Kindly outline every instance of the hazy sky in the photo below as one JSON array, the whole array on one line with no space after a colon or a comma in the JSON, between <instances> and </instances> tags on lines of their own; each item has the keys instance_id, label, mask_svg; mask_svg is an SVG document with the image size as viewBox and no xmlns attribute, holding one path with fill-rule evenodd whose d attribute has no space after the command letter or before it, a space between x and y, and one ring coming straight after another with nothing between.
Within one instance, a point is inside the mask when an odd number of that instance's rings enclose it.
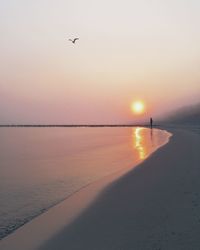
<instances>
[{"instance_id":1,"label":"hazy sky","mask_svg":"<svg viewBox=\"0 0 200 250\"><path fill-rule=\"evenodd\" d=\"M136 99L144 100L148 109L145 118L166 112L180 106L199 101L200 91L200 31L199 27L200 19L200 0L76 0L0 0L0 97L0 123L125 123L139 119L132 114L130 107L131 102ZM74 45L67 40L77 36L81 39Z\"/></svg>"}]
</instances>

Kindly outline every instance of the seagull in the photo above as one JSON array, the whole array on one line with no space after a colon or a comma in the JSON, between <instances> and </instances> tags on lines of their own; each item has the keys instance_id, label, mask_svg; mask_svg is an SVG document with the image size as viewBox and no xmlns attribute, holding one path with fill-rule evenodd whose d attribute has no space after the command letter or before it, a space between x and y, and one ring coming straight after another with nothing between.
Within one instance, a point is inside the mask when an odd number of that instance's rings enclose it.
<instances>
[{"instance_id":1,"label":"seagull","mask_svg":"<svg viewBox=\"0 0 200 250\"><path fill-rule=\"evenodd\" d=\"M69 41L71 41L74 45L77 39L78 40L80 39L78 38L74 38L76 39L71 40L73 39L69 39Z\"/></svg>"}]
</instances>

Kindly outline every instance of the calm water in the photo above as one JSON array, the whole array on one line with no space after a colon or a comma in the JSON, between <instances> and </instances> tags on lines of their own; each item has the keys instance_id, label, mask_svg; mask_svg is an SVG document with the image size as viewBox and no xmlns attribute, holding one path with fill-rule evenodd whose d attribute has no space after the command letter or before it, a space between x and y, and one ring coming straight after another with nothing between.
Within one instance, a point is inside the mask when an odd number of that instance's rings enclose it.
<instances>
[{"instance_id":1,"label":"calm water","mask_svg":"<svg viewBox=\"0 0 200 250\"><path fill-rule=\"evenodd\" d=\"M94 181L124 168L131 168L139 162L143 160L160 146L164 144L168 141L169 135L167 132L155 129L151 130L137 127L139 128L0 128L0 199L1 203L0 210L0 238L4 237L17 228L64 199L76 191L88 184Z\"/></svg>"}]
</instances>

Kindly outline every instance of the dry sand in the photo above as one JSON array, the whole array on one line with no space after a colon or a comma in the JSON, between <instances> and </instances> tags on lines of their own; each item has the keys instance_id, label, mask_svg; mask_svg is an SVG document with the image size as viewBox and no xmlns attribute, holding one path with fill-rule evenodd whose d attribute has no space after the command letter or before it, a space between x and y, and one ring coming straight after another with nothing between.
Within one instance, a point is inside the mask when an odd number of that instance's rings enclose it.
<instances>
[{"instance_id":1,"label":"dry sand","mask_svg":"<svg viewBox=\"0 0 200 250\"><path fill-rule=\"evenodd\" d=\"M0 249L5 250L30 250L34 249L51 250L75 250L151 250L165 249L172 250L200 250L200 136L187 131L173 130L173 136L168 144L158 150L136 168L119 178L119 174L108 177L85 188L73 195L65 201L34 220L4 239L0 243ZM98 191L102 191L97 197Z\"/></svg>"}]
</instances>

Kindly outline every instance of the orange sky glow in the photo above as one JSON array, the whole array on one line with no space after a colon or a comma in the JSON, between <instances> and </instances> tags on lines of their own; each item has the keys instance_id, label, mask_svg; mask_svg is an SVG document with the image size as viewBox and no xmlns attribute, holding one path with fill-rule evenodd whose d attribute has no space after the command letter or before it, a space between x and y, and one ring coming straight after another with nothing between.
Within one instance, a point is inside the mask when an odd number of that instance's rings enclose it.
<instances>
[{"instance_id":1,"label":"orange sky glow","mask_svg":"<svg viewBox=\"0 0 200 250\"><path fill-rule=\"evenodd\" d=\"M69 1L60 0L40 1L11 0L0 2L0 30L3 35L0 44L0 65L1 69L0 78L0 123L55 123L59 124L90 123L132 123L140 121L148 121L150 116L157 117L164 115L168 112L182 106L199 101L200 83L199 59L200 55L200 33L198 25L200 21L200 2L196 0L187 1L177 0L146 0L136 1L132 0L114 1L81 0ZM137 116L129 106L133 101L141 99L145 105L144 112ZM74 45L67 39L76 37L80 38Z\"/></svg>"}]
</instances>

